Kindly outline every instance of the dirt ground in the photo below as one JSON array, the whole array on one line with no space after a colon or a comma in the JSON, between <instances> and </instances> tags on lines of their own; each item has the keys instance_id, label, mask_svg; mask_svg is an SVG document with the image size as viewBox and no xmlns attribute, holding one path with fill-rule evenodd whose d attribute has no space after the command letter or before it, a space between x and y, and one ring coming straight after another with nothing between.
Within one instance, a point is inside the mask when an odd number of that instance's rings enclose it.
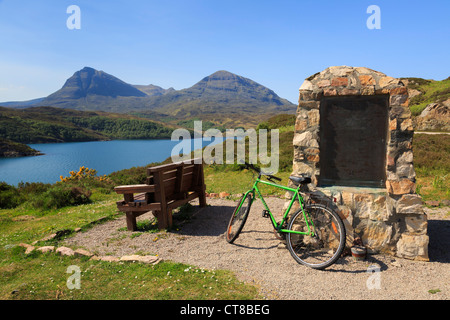
<instances>
[{"instance_id":1,"label":"dirt ground","mask_svg":"<svg viewBox=\"0 0 450 320\"><path fill-rule=\"evenodd\" d=\"M125 230L125 217L120 215L118 219L100 225L65 240L65 246L81 247L99 255L157 254L161 259L184 263L208 269L223 269L232 270L238 278L258 286L263 297L269 299L297 300L301 299L400 300L410 299L431 300L448 300L450 296L450 222L448 213L450 208L426 209L428 217L429 252L430 262L412 261L391 256L378 254L370 255L363 261L356 261L350 256L341 258L337 263L323 271L314 270L296 263L289 253L274 236L270 221L261 217L262 205L260 200L255 201L246 224L240 237L232 245L226 242L224 234L230 216L235 206L235 201L223 199L208 199L208 208L199 208L193 201L192 219L182 225L178 231L153 233L143 232L138 236L131 237L133 233ZM270 208L282 207L285 200L274 197L270 197L266 199ZM138 220L148 219L153 216L149 213L138 218Z\"/></svg>"}]
</instances>

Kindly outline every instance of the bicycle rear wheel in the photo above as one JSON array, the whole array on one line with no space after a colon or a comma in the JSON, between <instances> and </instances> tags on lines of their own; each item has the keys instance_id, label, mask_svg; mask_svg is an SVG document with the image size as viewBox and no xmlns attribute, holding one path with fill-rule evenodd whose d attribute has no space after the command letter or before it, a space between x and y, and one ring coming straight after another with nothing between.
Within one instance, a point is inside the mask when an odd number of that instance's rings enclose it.
<instances>
[{"instance_id":1,"label":"bicycle rear wheel","mask_svg":"<svg viewBox=\"0 0 450 320\"><path fill-rule=\"evenodd\" d=\"M318 204L312 204L304 208L308 222L307 226L304 215L302 210L297 211L292 217L288 225L288 230L297 231L301 231L306 233L313 232L309 234L286 233L287 246L293 258L299 263L315 269L324 269L336 262L340 257L345 246L346 238L346 234L344 225L338 214L329 208Z\"/></svg>"},{"instance_id":2,"label":"bicycle rear wheel","mask_svg":"<svg viewBox=\"0 0 450 320\"><path fill-rule=\"evenodd\" d=\"M243 195L239 201L230 219L227 229L226 238L227 242L232 243L237 239L247 219L250 209L252 201L252 197L250 193L246 194L248 195Z\"/></svg>"}]
</instances>

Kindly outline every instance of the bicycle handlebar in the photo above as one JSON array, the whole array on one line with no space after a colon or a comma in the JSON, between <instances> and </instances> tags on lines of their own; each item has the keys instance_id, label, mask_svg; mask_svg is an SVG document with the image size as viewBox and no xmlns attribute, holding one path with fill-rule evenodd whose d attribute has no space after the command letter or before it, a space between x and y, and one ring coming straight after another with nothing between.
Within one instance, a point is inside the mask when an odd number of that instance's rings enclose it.
<instances>
[{"instance_id":1,"label":"bicycle handlebar","mask_svg":"<svg viewBox=\"0 0 450 320\"><path fill-rule=\"evenodd\" d=\"M256 167L252 164L250 164L244 161L244 165L245 164L247 168L250 168L257 172L259 175L263 175L267 177L269 180L273 179L278 181L282 181L282 179L278 177L268 174L264 173L258 168Z\"/></svg>"}]
</instances>

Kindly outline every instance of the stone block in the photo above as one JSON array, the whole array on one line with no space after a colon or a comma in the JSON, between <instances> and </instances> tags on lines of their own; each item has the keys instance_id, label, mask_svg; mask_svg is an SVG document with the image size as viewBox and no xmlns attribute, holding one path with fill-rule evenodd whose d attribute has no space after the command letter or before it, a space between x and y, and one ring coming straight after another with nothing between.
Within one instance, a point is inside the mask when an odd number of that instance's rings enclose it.
<instances>
[{"instance_id":1,"label":"stone block","mask_svg":"<svg viewBox=\"0 0 450 320\"><path fill-rule=\"evenodd\" d=\"M414 182L408 179L402 179L399 181L386 180L386 186L387 190L390 194L397 195L401 195L405 194L414 193L416 188L416 186Z\"/></svg>"},{"instance_id":2,"label":"stone block","mask_svg":"<svg viewBox=\"0 0 450 320\"><path fill-rule=\"evenodd\" d=\"M367 246L369 253L379 252L383 252L386 248L391 240L393 232L393 227L381 221L376 221L368 220L366 227L363 231L361 238L365 246Z\"/></svg>"},{"instance_id":3,"label":"stone block","mask_svg":"<svg viewBox=\"0 0 450 320\"><path fill-rule=\"evenodd\" d=\"M376 85L376 82L372 75L360 75L359 78L361 85L362 86Z\"/></svg>"},{"instance_id":4,"label":"stone block","mask_svg":"<svg viewBox=\"0 0 450 320\"><path fill-rule=\"evenodd\" d=\"M400 178L415 179L416 176L414 168L412 163L407 163L405 164L399 164L396 168L396 176Z\"/></svg>"},{"instance_id":5,"label":"stone block","mask_svg":"<svg viewBox=\"0 0 450 320\"><path fill-rule=\"evenodd\" d=\"M35 249L35 247L33 246L28 246L27 248L26 246L25 254L27 255L32 253Z\"/></svg>"},{"instance_id":6,"label":"stone block","mask_svg":"<svg viewBox=\"0 0 450 320\"><path fill-rule=\"evenodd\" d=\"M391 88L390 93L392 95L406 95L408 94L407 87L397 87L392 89Z\"/></svg>"},{"instance_id":7,"label":"stone block","mask_svg":"<svg viewBox=\"0 0 450 320\"><path fill-rule=\"evenodd\" d=\"M319 144L316 137L317 135L312 133L311 131L304 131L306 132L298 133L294 134L293 145L296 146L313 147L318 148Z\"/></svg>"},{"instance_id":8,"label":"stone block","mask_svg":"<svg viewBox=\"0 0 450 320\"><path fill-rule=\"evenodd\" d=\"M389 122L389 130L397 130L397 118L395 118Z\"/></svg>"},{"instance_id":9,"label":"stone block","mask_svg":"<svg viewBox=\"0 0 450 320\"><path fill-rule=\"evenodd\" d=\"M319 125L320 119L320 115L319 110L315 109L316 110L312 110L308 111L308 122L309 126L315 126Z\"/></svg>"},{"instance_id":10,"label":"stone block","mask_svg":"<svg viewBox=\"0 0 450 320\"><path fill-rule=\"evenodd\" d=\"M414 215L405 217L405 219L406 231L411 234L420 234L424 235L427 234L427 228L428 224L427 221L427 217L424 213L420 215Z\"/></svg>"},{"instance_id":11,"label":"stone block","mask_svg":"<svg viewBox=\"0 0 450 320\"><path fill-rule=\"evenodd\" d=\"M298 132L302 132L306 130L308 126L308 121L304 119L298 118L297 119L295 123L295 131Z\"/></svg>"},{"instance_id":12,"label":"stone block","mask_svg":"<svg viewBox=\"0 0 450 320\"><path fill-rule=\"evenodd\" d=\"M380 78L378 83L381 88L382 88L386 87L390 85L394 85L397 84L397 80L394 78L390 77L386 76L388 77L384 77Z\"/></svg>"},{"instance_id":13,"label":"stone block","mask_svg":"<svg viewBox=\"0 0 450 320\"><path fill-rule=\"evenodd\" d=\"M396 105L397 106L404 106L408 101L408 95L391 95L390 100L390 105L392 106Z\"/></svg>"},{"instance_id":14,"label":"stone block","mask_svg":"<svg viewBox=\"0 0 450 320\"><path fill-rule=\"evenodd\" d=\"M332 88L326 88L325 90L324 88L323 95L326 96L336 96L337 94L337 93L336 89Z\"/></svg>"},{"instance_id":15,"label":"stone block","mask_svg":"<svg viewBox=\"0 0 450 320\"><path fill-rule=\"evenodd\" d=\"M157 262L158 262L159 258L156 256L144 256L134 255L131 255L127 256L122 256L120 259L120 261L131 262L139 262L147 264L153 264Z\"/></svg>"},{"instance_id":16,"label":"stone block","mask_svg":"<svg viewBox=\"0 0 450 320\"><path fill-rule=\"evenodd\" d=\"M341 96L354 95L358 95L360 94L360 90L356 89L352 89L344 88L342 89L337 93Z\"/></svg>"},{"instance_id":17,"label":"stone block","mask_svg":"<svg viewBox=\"0 0 450 320\"><path fill-rule=\"evenodd\" d=\"M74 255L76 256L80 256L91 257L93 256L93 254L86 250L82 249L77 249L74 251Z\"/></svg>"},{"instance_id":18,"label":"stone block","mask_svg":"<svg viewBox=\"0 0 450 320\"><path fill-rule=\"evenodd\" d=\"M118 262L121 260L117 257L113 256L95 256L95 255L91 257L90 260L100 261L111 262Z\"/></svg>"},{"instance_id":19,"label":"stone block","mask_svg":"<svg viewBox=\"0 0 450 320\"><path fill-rule=\"evenodd\" d=\"M361 90L361 95L375 95L375 87L373 86L364 86Z\"/></svg>"},{"instance_id":20,"label":"stone block","mask_svg":"<svg viewBox=\"0 0 450 320\"><path fill-rule=\"evenodd\" d=\"M351 192L346 191L342 191L341 195L342 203L342 204L346 205L350 207L353 207L353 202L354 194Z\"/></svg>"},{"instance_id":21,"label":"stone block","mask_svg":"<svg viewBox=\"0 0 450 320\"><path fill-rule=\"evenodd\" d=\"M35 250L42 252L43 253L49 253L54 251L55 249L55 247L53 246L42 246L44 247L40 247Z\"/></svg>"},{"instance_id":22,"label":"stone block","mask_svg":"<svg viewBox=\"0 0 450 320\"><path fill-rule=\"evenodd\" d=\"M322 81L318 81L316 84L317 87L322 88L327 87L331 85L331 81L329 80L320 80Z\"/></svg>"},{"instance_id":23,"label":"stone block","mask_svg":"<svg viewBox=\"0 0 450 320\"><path fill-rule=\"evenodd\" d=\"M308 174L311 176L313 175L314 171L315 171L313 167L303 162L294 162L293 165L293 175L298 175L304 173Z\"/></svg>"},{"instance_id":24,"label":"stone block","mask_svg":"<svg viewBox=\"0 0 450 320\"><path fill-rule=\"evenodd\" d=\"M315 163L319 162L320 158L320 156L318 155L308 155L306 158L308 162L312 162Z\"/></svg>"},{"instance_id":25,"label":"stone block","mask_svg":"<svg viewBox=\"0 0 450 320\"><path fill-rule=\"evenodd\" d=\"M318 101L299 101L299 108L310 109L318 109L320 105L320 102Z\"/></svg>"},{"instance_id":26,"label":"stone block","mask_svg":"<svg viewBox=\"0 0 450 320\"><path fill-rule=\"evenodd\" d=\"M56 253L59 255L66 256L74 256L75 253L74 252L72 249L65 247L60 247L56 249Z\"/></svg>"},{"instance_id":27,"label":"stone block","mask_svg":"<svg viewBox=\"0 0 450 320\"><path fill-rule=\"evenodd\" d=\"M345 66L332 66L328 68L328 70L331 74L335 76L342 77L346 76L352 73L353 71L353 67Z\"/></svg>"},{"instance_id":28,"label":"stone block","mask_svg":"<svg viewBox=\"0 0 450 320\"><path fill-rule=\"evenodd\" d=\"M415 194L405 194L397 201L396 212L400 214L423 214L422 198L419 195Z\"/></svg>"},{"instance_id":29,"label":"stone block","mask_svg":"<svg viewBox=\"0 0 450 320\"><path fill-rule=\"evenodd\" d=\"M408 164L413 162L413 152L410 150L407 151L402 153L397 159L396 163L399 164Z\"/></svg>"},{"instance_id":30,"label":"stone block","mask_svg":"<svg viewBox=\"0 0 450 320\"><path fill-rule=\"evenodd\" d=\"M408 118L403 121L402 122L400 126L400 130L403 131L412 131L414 130L413 125L412 119Z\"/></svg>"},{"instance_id":31,"label":"stone block","mask_svg":"<svg viewBox=\"0 0 450 320\"><path fill-rule=\"evenodd\" d=\"M339 86L347 86L348 84L348 78L346 77L336 77L331 80L331 85L334 86L338 87Z\"/></svg>"},{"instance_id":32,"label":"stone block","mask_svg":"<svg viewBox=\"0 0 450 320\"><path fill-rule=\"evenodd\" d=\"M428 252L429 237L426 235L412 235L403 233L401 237L397 243L397 247L396 256L403 258L422 261L429 261Z\"/></svg>"}]
</instances>

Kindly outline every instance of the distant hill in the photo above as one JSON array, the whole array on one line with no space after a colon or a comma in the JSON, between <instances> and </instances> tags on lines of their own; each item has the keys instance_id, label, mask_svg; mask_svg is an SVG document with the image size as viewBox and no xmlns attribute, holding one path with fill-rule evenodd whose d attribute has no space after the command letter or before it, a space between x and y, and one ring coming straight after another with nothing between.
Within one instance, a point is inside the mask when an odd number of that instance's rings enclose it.
<instances>
[{"instance_id":1,"label":"distant hill","mask_svg":"<svg viewBox=\"0 0 450 320\"><path fill-rule=\"evenodd\" d=\"M261 119L262 114L267 116L279 113L295 113L296 105L280 97L273 91L261 85L250 79L225 71L218 71L206 77L189 88L178 90L172 88L164 89L156 85L131 85L105 72L86 67L72 75L60 89L47 97L33 101L6 103L0 105L16 107L48 106L88 111L101 111L121 113L138 113L150 118L154 116L158 119L165 120L173 118L177 119L213 117L224 123L235 123L235 120L258 118L257 124Z\"/></svg>"},{"instance_id":2,"label":"distant hill","mask_svg":"<svg viewBox=\"0 0 450 320\"><path fill-rule=\"evenodd\" d=\"M26 101L18 101L2 102L0 105L4 107L19 108L23 108L33 106L40 103L41 102L46 98L44 96L43 98L39 98Z\"/></svg>"},{"instance_id":3,"label":"distant hill","mask_svg":"<svg viewBox=\"0 0 450 320\"><path fill-rule=\"evenodd\" d=\"M147 95L150 96L159 96L175 91L175 89L171 87L172 88L166 89L162 89L164 88L151 84L147 85L133 85L134 87L143 92Z\"/></svg>"},{"instance_id":4,"label":"distant hill","mask_svg":"<svg viewBox=\"0 0 450 320\"><path fill-rule=\"evenodd\" d=\"M15 157L32 156L40 155L42 154L38 151L24 144L11 141L6 139L0 138L0 158L2 157L11 158Z\"/></svg>"},{"instance_id":5,"label":"distant hill","mask_svg":"<svg viewBox=\"0 0 450 320\"><path fill-rule=\"evenodd\" d=\"M28 144L32 143L65 142L122 139L139 139L170 138L174 127L129 115L100 112L87 112L68 109L49 107L37 107L21 109L4 108L0 106L0 138L16 142Z\"/></svg>"}]
</instances>

